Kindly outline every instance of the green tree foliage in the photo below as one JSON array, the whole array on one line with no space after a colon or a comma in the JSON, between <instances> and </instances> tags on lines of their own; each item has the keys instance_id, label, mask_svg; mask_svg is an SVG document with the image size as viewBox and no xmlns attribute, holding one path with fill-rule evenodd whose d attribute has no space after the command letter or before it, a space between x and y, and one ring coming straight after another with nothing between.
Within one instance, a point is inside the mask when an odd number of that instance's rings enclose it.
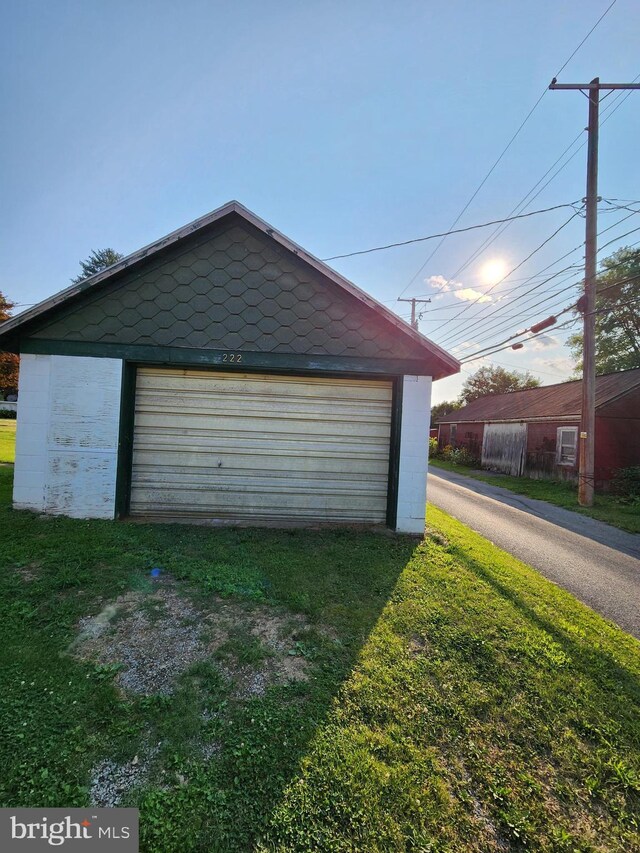
<instances>
[{"instance_id":1,"label":"green tree foliage","mask_svg":"<svg viewBox=\"0 0 640 853\"><path fill-rule=\"evenodd\" d=\"M433 425L437 423L438 418L445 416L451 412L461 408L462 404L461 402L456 400L457 401L444 401L431 407L431 424Z\"/></svg>"},{"instance_id":2,"label":"green tree foliage","mask_svg":"<svg viewBox=\"0 0 640 853\"><path fill-rule=\"evenodd\" d=\"M4 398L5 394L17 392L18 383L19 357L12 353L0 352L0 399ZM0 292L0 322L7 320L10 316L15 304L9 300Z\"/></svg>"},{"instance_id":3,"label":"green tree foliage","mask_svg":"<svg viewBox=\"0 0 640 853\"><path fill-rule=\"evenodd\" d=\"M541 381L527 371L510 371L498 366L482 366L465 381L460 397L461 403L465 405L476 399L492 394L501 394L524 389L538 387Z\"/></svg>"},{"instance_id":4,"label":"green tree foliage","mask_svg":"<svg viewBox=\"0 0 640 853\"><path fill-rule=\"evenodd\" d=\"M7 320L11 315L11 310L15 307L15 303L14 303L9 300L0 292L0 322Z\"/></svg>"},{"instance_id":5,"label":"green tree foliage","mask_svg":"<svg viewBox=\"0 0 640 853\"><path fill-rule=\"evenodd\" d=\"M73 284L77 284L93 275L106 269L120 260L125 256L110 248L99 250L93 250L88 258L80 262L82 274L72 279Z\"/></svg>"},{"instance_id":6,"label":"green tree foliage","mask_svg":"<svg viewBox=\"0 0 640 853\"><path fill-rule=\"evenodd\" d=\"M596 374L602 374L640 367L640 260L640 250L624 247L602 261L600 274L596 283L596 307L595 324ZM569 337L568 343L577 362L576 373L582 374L583 336L582 330Z\"/></svg>"}]
</instances>

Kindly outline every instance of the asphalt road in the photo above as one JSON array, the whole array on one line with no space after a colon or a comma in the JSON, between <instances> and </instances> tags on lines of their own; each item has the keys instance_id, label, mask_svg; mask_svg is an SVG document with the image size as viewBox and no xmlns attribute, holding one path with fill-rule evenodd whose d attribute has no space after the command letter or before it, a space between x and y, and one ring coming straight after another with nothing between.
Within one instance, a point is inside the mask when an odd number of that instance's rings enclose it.
<instances>
[{"instance_id":1,"label":"asphalt road","mask_svg":"<svg viewBox=\"0 0 640 853\"><path fill-rule=\"evenodd\" d=\"M508 552L535 568L548 579L563 587L596 611L640 639L640 535L626 533L596 520L460 475L432 468L428 480L428 502L442 509Z\"/></svg>"}]
</instances>

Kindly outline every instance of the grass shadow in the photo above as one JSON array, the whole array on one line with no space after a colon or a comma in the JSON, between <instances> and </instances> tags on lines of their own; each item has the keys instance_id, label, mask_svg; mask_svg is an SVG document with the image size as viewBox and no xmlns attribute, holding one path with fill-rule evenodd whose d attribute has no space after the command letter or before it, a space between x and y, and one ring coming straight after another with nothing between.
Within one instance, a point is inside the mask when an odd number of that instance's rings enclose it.
<instances>
[{"instance_id":1,"label":"grass shadow","mask_svg":"<svg viewBox=\"0 0 640 853\"><path fill-rule=\"evenodd\" d=\"M124 801L141 807L143 850L246 850L256 841L347 677L415 548L415 539L345 529L329 531L238 529L216 529L199 526L122 524L45 516L10 509L10 471L0 470L0 523L4 532L0 563L0 666L7 688L0 704L0 724L6 734L0 747L0 805L77 807L89 803L90 770L101 763L117 760L119 768L139 768L144 752L154 756L155 768L140 786L125 793ZM172 576L202 609L215 601L232 601L247 608L273 608L304 618L307 631L291 653L307 658L309 677L307 681L273 684L261 694L237 697L214 665L212 672L195 668L171 696L125 696L114 687L115 670L63 654L77 633L79 620L97 613L120 594L145 588L153 567Z\"/></svg>"},{"instance_id":2,"label":"grass shadow","mask_svg":"<svg viewBox=\"0 0 640 853\"><path fill-rule=\"evenodd\" d=\"M512 586L505 581L501 581L496 575L478 560L474 559L469 552L453 544L449 546L450 553L478 577L487 584L503 599L508 602L523 616L526 621L550 636L563 650L571 660L582 662L584 672L592 673L592 678L600 688L608 686L617 693L621 687L630 692L640 704L640 678L627 668L621 665L614 655L604 650L601 644L594 642L594 636L587 636L581 641L573 637L559 624L562 614L557 611L555 621L542 615ZM570 593L558 588L556 592L574 606L576 603ZM632 637L628 635L630 643L637 643ZM599 620L603 617L595 616Z\"/></svg>"}]
</instances>

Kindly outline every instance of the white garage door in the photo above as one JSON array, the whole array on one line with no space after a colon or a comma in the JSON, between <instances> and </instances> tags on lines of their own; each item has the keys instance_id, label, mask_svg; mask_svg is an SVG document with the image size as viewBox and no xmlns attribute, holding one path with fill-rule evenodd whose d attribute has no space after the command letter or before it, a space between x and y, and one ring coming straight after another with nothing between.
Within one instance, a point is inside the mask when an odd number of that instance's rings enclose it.
<instances>
[{"instance_id":1,"label":"white garage door","mask_svg":"<svg viewBox=\"0 0 640 853\"><path fill-rule=\"evenodd\" d=\"M137 371L130 513L136 515L263 521L276 520L384 523L386 514L392 394L392 382L382 381L283 376L145 367Z\"/></svg>"}]
</instances>

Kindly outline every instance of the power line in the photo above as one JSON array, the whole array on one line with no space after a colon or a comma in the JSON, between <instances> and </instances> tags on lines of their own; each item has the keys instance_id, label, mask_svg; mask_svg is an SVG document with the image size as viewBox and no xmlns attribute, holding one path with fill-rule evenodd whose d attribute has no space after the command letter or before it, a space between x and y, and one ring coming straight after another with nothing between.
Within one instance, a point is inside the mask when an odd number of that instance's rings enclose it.
<instances>
[{"instance_id":1,"label":"power line","mask_svg":"<svg viewBox=\"0 0 640 853\"><path fill-rule=\"evenodd\" d=\"M495 345L498 347L488 352L475 354L460 362L462 365L478 359L487 357L497 352L500 352L511 348L512 344L509 342L514 338L510 338L506 345ZM554 328L556 330L567 327L570 325L574 324L580 319L576 317ZM527 338L527 342L543 335L547 334L547 330L544 330Z\"/></svg>"},{"instance_id":2,"label":"power line","mask_svg":"<svg viewBox=\"0 0 640 853\"><path fill-rule=\"evenodd\" d=\"M505 276L493 285L475 300L467 304L458 314L444 322L441 329L457 319L479 301L486 298L495 288L526 263L538 252L561 232L575 218L579 215L577 211L570 217L546 239L540 244L522 261L518 264Z\"/></svg>"},{"instance_id":3,"label":"power line","mask_svg":"<svg viewBox=\"0 0 640 853\"><path fill-rule=\"evenodd\" d=\"M543 99L548 90L545 85L545 88L508 142L462 209L450 227L450 233L455 227L513 144ZM601 15L586 35L555 74L557 78L591 35L615 4L617 0L613 0ZM399 295L403 296L404 294L434 256L448 235L446 232L422 265Z\"/></svg>"},{"instance_id":4,"label":"power line","mask_svg":"<svg viewBox=\"0 0 640 853\"><path fill-rule=\"evenodd\" d=\"M576 143L583 139L582 130L564 150L561 154L527 193L512 209L509 213L509 217L523 210L535 201L542 193L586 145L585 140L540 188L535 195L531 195L560 162ZM504 225L499 225L453 274L450 279L455 279L459 274L488 249L490 245L511 226L507 221ZM609 110L609 114L601 123L606 123L630 95L628 91L624 96L620 93L616 94L611 104L602 111L604 116ZM634 82L640 79L640 74L634 80Z\"/></svg>"},{"instance_id":5,"label":"power line","mask_svg":"<svg viewBox=\"0 0 640 853\"><path fill-rule=\"evenodd\" d=\"M524 279L522 284L515 288L516 290L531 282L534 279L577 251L584 248L584 242L581 242L575 247L556 259L534 275ZM611 225L599 232L598 237L617 227L630 218L635 214L640 213L640 210L635 210ZM616 237L601 246L597 253L599 253L612 244L635 232L640 229L632 229L632 230ZM571 266L565 268L529 290L528 293L560 274L570 269ZM476 319L470 326L465 328L465 334L469 329L485 321L491 315L487 315ZM445 341L457 337L457 334L446 336ZM510 300L511 304L527 294L523 295ZM510 293L511 291L503 291L503 293ZM511 276L509 275L503 280L506 280ZM489 307L488 303L485 304Z\"/></svg>"},{"instance_id":6,"label":"power line","mask_svg":"<svg viewBox=\"0 0 640 853\"><path fill-rule=\"evenodd\" d=\"M511 346L511 342L517 338L521 337L529 332L538 324L534 324L533 326L516 333L503 341L488 346L481 350L477 351L467 358L461 360L462 364L480 357L487 350L497 351L493 347L500 347L505 349ZM598 296L610 289L617 287L630 282L640 280L640 275L638 274L622 280L615 282L599 290ZM625 303L619 303L615 306L606 308L597 309L589 314L609 312L617 310L617 308L636 301L640 300L640 296L637 296ZM576 301L555 314L558 317L578 307L578 302ZM530 336L527 341L548 333L547 328ZM562 324L559 326L553 325L554 331L563 327L567 324ZM574 322L580 318L575 318L570 322Z\"/></svg>"},{"instance_id":7,"label":"power line","mask_svg":"<svg viewBox=\"0 0 640 853\"><path fill-rule=\"evenodd\" d=\"M459 362L463 365L475 360L485 358L495 353L511 348L512 344L508 343L505 345L500 345L498 349L494 349L490 352L482 354L476 354ZM624 303L621 303L613 307L598 309L591 313L596 314L607 313L611 313L615 311L619 308L640 301L640 295ZM575 324L579 321L580 317L576 317L558 326L553 327L555 331ZM546 334L546 329L536 334L530 335L524 343Z\"/></svg>"},{"instance_id":8,"label":"power line","mask_svg":"<svg viewBox=\"0 0 640 853\"><path fill-rule=\"evenodd\" d=\"M554 298L564 292L580 285L583 280L579 280L536 303L527 307L527 310L519 314L510 315L509 317L503 317L497 326L493 325L493 333L499 331L502 327L510 325L514 319L515 320L523 316L530 315L535 311L543 304ZM630 278L621 280L605 286L598 290L598 296L614 287L618 287L623 284L626 284L637 279L637 275ZM625 259L616 264L614 264L607 269L608 272L626 264L629 261ZM512 336L513 338L519 337L527 332L525 331ZM546 310L556 307L554 305L547 306ZM495 346L495 344L489 344L485 349ZM476 344L481 344L484 339L480 339Z\"/></svg>"},{"instance_id":9,"label":"power line","mask_svg":"<svg viewBox=\"0 0 640 853\"><path fill-rule=\"evenodd\" d=\"M439 237L448 236L454 234L462 233L487 227L500 223L504 223L514 219L520 219L564 208L575 208L575 205L581 203L578 201L574 202L562 204L516 216L498 220L494 220L454 230L429 235L361 250L329 257L321 259L323 262L362 255L435 239Z\"/></svg>"},{"instance_id":10,"label":"power line","mask_svg":"<svg viewBox=\"0 0 640 853\"><path fill-rule=\"evenodd\" d=\"M566 287L549 295L532 305L528 305L524 311L501 318L501 322L492 329L485 337L480 339L477 343L481 343L489 338L501 329L511 324L515 320L530 314L544 304L566 292L580 286L583 280L573 282ZM553 309L559 302L554 302L553 304L546 307L545 310ZM608 288L603 288L598 292L601 293ZM525 305L519 307L525 308Z\"/></svg>"},{"instance_id":11,"label":"power line","mask_svg":"<svg viewBox=\"0 0 640 853\"><path fill-rule=\"evenodd\" d=\"M577 53L607 14L615 4L616 0L611 3L603 13L577 47L554 76L558 78L562 72Z\"/></svg>"}]
</instances>

